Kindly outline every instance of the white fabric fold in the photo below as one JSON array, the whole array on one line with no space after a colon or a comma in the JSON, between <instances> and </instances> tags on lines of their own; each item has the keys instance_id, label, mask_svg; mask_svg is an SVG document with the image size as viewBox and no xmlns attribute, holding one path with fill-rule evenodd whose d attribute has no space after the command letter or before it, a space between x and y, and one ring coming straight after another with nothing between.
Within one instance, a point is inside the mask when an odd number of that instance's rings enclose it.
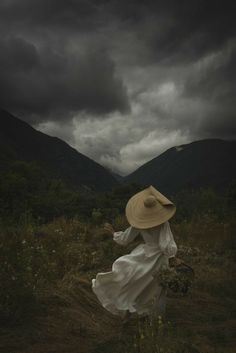
<instances>
[{"instance_id":1,"label":"white fabric fold","mask_svg":"<svg viewBox=\"0 0 236 353\"><path fill-rule=\"evenodd\" d=\"M168 258L175 256L177 252L177 246L170 228L169 222L149 229L139 229L132 227L127 228L124 232L115 232L113 236L114 241L124 246L132 242L139 233L143 237L144 243L140 244L128 254L120 257L113 263L111 272L98 273L92 281L92 289L105 309L114 314L123 316L126 311L135 312L139 314L162 311L164 302L165 292L153 276L153 273L157 273L161 268L169 266L168 262Z\"/></svg>"}]
</instances>

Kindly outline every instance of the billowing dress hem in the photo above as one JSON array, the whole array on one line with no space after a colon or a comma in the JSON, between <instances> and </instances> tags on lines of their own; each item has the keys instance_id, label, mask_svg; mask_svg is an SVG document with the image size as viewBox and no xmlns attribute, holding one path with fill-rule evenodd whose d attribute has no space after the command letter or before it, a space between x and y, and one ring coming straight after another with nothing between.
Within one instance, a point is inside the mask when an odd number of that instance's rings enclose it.
<instances>
[{"instance_id":1,"label":"billowing dress hem","mask_svg":"<svg viewBox=\"0 0 236 353\"><path fill-rule=\"evenodd\" d=\"M161 267L167 266L168 258L158 250L148 246L147 244L140 244L129 254L119 257L113 264L112 271L103 273L98 273L95 279L92 279L92 288L94 292L104 308L113 314L123 317L128 310L131 313L136 313L139 315L148 314L154 311L158 312L159 308L158 304L165 293L164 289L159 285L153 275ZM163 298L160 302L163 303Z\"/></svg>"},{"instance_id":2,"label":"billowing dress hem","mask_svg":"<svg viewBox=\"0 0 236 353\"><path fill-rule=\"evenodd\" d=\"M111 272L98 273L92 281L92 289L93 291L104 308L113 314L123 317L128 310L131 313L136 313L139 315L157 313L163 313L165 309L166 291L158 282L155 276L162 268L168 268L169 264L168 259L176 254L177 250L177 246L175 242L168 222L167 222L155 228L145 230L141 230L131 227L122 232L116 232L113 237L116 242L121 245L125 245L131 242L140 232L143 237L145 243L140 244L128 254L120 257L114 261Z\"/></svg>"}]
</instances>

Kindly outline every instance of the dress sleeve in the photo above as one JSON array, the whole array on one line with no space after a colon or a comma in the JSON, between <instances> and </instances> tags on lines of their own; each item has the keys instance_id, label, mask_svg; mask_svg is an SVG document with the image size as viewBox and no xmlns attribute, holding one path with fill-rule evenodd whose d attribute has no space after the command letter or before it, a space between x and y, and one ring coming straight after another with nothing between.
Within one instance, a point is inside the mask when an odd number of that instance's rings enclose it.
<instances>
[{"instance_id":1,"label":"dress sleeve","mask_svg":"<svg viewBox=\"0 0 236 353\"><path fill-rule=\"evenodd\" d=\"M121 245L125 245L128 244L135 239L135 237L139 234L139 230L138 229L131 226L124 231L120 231L116 232L113 234L113 238L115 242Z\"/></svg>"},{"instance_id":2,"label":"dress sleeve","mask_svg":"<svg viewBox=\"0 0 236 353\"><path fill-rule=\"evenodd\" d=\"M177 246L174 239L170 226L169 222L167 220L162 226L162 228L160 232L159 243L159 245L162 251L168 258L173 257L176 255L177 251Z\"/></svg>"}]
</instances>

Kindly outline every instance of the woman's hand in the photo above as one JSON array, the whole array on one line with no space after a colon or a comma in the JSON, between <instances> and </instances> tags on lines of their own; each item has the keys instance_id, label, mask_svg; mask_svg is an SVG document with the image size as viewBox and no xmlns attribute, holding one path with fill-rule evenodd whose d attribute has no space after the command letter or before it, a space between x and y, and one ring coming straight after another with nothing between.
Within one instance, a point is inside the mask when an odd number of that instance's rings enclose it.
<instances>
[{"instance_id":1,"label":"woman's hand","mask_svg":"<svg viewBox=\"0 0 236 353\"><path fill-rule=\"evenodd\" d=\"M105 230L112 234L113 235L115 231L113 227L110 223L105 223L104 226L104 230Z\"/></svg>"}]
</instances>

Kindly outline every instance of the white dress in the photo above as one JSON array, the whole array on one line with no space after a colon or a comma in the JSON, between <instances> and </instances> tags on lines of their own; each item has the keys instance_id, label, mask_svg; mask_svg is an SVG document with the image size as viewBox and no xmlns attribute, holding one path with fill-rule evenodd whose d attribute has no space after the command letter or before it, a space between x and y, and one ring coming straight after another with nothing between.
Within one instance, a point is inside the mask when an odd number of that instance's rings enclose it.
<instances>
[{"instance_id":1,"label":"white dress","mask_svg":"<svg viewBox=\"0 0 236 353\"><path fill-rule=\"evenodd\" d=\"M159 226L147 229L138 229L133 227L129 227L124 231L115 232L113 236L114 241L121 245L125 245L131 242L139 233L143 237L144 243L139 244L131 253L120 257L116 259L112 266L112 271L104 273L98 273L95 279L92 279L92 288L104 308L116 315L124 316L127 310L132 313L136 312L139 315L156 313L163 314L165 307L166 292L158 283L153 275L163 267L169 267L168 259L176 255L177 249L170 227L169 222L159 225Z\"/></svg>"}]
</instances>

